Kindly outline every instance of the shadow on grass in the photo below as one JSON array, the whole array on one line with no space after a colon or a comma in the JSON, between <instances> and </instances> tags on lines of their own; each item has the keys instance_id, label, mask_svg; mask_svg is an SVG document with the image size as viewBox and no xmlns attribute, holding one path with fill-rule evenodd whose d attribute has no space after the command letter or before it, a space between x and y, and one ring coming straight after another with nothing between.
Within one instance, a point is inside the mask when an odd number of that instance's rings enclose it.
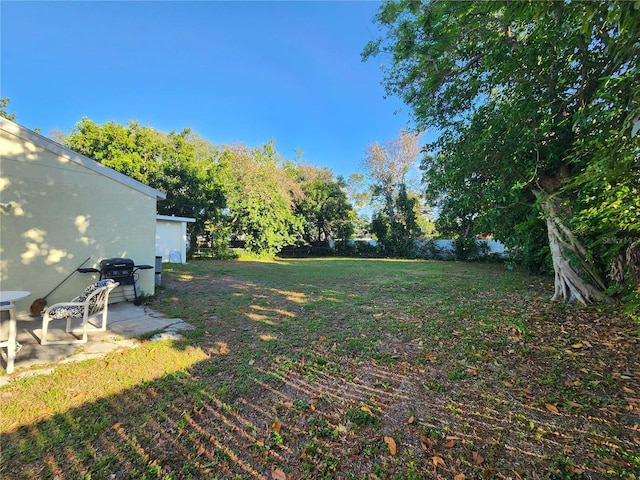
<instances>
[{"instance_id":1,"label":"shadow on grass","mask_svg":"<svg viewBox=\"0 0 640 480\"><path fill-rule=\"evenodd\" d=\"M499 279L497 269L484 278L489 286L477 286L478 268L454 265L365 260L336 263L347 275L330 268L331 263L313 263L313 276L303 269L307 261L252 265L245 271L234 264L195 265L172 272L160 299L171 313L197 326L183 342L151 344L86 365L81 375L100 376L104 390L90 397L79 389L90 382L77 378L77 387L41 389L39 417L3 429L0 474L6 479L184 479L245 478L249 479L436 478L627 478L640 468L640 424L637 380L625 374L627 365L638 365L637 339L625 333L626 326L587 311L588 319L579 319L577 312L541 308L539 300L499 288L500 282L512 285L517 278ZM0 393L19 397L20 389L13 388ZM145 370L138 372L130 366L141 364Z\"/></svg>"},{"instance_id":2,"label":"shadow on grass","mask_svg":"<svg viewBox=\"0 0 640 480\"><path fill-rule=\"evenodd\" d=\"M450 478L462 474L467 476L550 478L558 471L568 478L603 478L616 472L630 472L634 464L624 459L633 451L632 438L638 435L638 425L624 425L614 417L585 415L550 410L536 401L532 392L514 390L512 395L503 385L490 385L472 376L451 381L436 366L417 369L402 361L381 364L373 360L335 363L326 351L308 359L284 355L274 358L269 364L257 363L244 369L245 380L253 385L242 394L230 394L230 383L220 380L218 362L225 362L226 353L111 395L2 434L2 477L9 479L90 479L277 478L280 470L290 478ZM397 451L391 451L388 438L393 439Z\"/></svg>"}]
</instances>

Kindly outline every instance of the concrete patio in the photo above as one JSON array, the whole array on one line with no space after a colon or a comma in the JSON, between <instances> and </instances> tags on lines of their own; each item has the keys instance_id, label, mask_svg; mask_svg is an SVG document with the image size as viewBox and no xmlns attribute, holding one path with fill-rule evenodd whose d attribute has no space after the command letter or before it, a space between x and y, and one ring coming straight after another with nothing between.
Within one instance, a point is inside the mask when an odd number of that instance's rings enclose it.
<instances>
[{"instance_id":1,"label":"concrete patio","mask_svg":"<svg viewBox=\"0 0 640 480\"><path fill-rule=\"evenodd\" d=\"M193 327L179 319L170 319L146 306L136 306L130 302L110 304L108 312L107 331L101 332L90 324L89 329L88 342L84 344L58 345L40 345L42 322L40 317L17 318L17 340L22 346L15 358L15 371L11 374L0 375L0 387L16 379L41 374L51 373L58 364L97 358L116 350L135 347L137 343L136 337L156 332L152 339L175 339L180 337L180 331ZM51 335L55 329L57 335L69 335L64 333L64 320L59 324L52 324L48 338L54 339ZM1 367L6 368L6 349L2 349Z\"/></svg>"}]
</instances>

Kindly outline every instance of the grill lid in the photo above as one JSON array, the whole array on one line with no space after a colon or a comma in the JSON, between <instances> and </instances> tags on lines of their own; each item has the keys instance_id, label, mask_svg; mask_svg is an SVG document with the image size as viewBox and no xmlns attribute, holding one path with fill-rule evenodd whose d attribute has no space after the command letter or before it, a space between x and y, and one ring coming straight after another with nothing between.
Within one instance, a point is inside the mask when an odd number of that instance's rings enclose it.
<instances>
[{"instance_id":1,"label":"grill lid","mask_svg":"<svg viewBox=\"0 0 640 480\"><path fill-rule=\"evenodd\" d=\"M123 270L132 270L135 265L133 259L123 258L110 258L108 259L103 259L100 263L100 269L104 271L107 270L116 270L114 269Z\"/></svg>"}]
</instances>

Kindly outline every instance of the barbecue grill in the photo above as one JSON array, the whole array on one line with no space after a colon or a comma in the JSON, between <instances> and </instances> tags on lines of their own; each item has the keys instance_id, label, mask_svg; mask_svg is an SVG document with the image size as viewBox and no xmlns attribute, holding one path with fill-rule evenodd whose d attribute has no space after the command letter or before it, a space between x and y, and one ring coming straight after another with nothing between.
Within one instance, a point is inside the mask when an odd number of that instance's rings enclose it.
<instances>
[{"instance_id":1,"label":"barbecue grill","mask_svg":"<svg viewBox=\"0 0 640 480\"><path fill-rule=\"evenodd\" d=\"M112 279L124 286L132 286L134 294L134 305L140 305L142 301L138 298L137 285L137 271L140 270L154 268L150 265L135 265L133 259L123 258L111 258L101 260L99 264L99 269L93 268L79 268L78 271L82 273L100 273L100 280L105 279Z\"/></svg>"}]
</instances>

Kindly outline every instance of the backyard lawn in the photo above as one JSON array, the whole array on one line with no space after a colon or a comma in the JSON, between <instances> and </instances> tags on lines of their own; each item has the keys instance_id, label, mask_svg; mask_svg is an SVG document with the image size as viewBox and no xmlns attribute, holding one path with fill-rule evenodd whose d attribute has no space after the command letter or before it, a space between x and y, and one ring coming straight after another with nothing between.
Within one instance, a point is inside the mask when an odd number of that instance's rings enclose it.
<instances>
[{"instance_id":1,"label":"backyard lawn","mask_svg":"<svg viewBox=\"0 0 640 480\"><path fill-rule=\"evenodd\" d=\"M149 304L152 308L195 325L182 341L151 342L96 360L60 366L53 374L20 380L0 389L1 478L8 479L355 479L490 478L533 479L640 479L640 327L611 306L587 308L550 303L552 278L531 276L494 264L423 261L325 258L266 261L194 261L187 265L165 265L161 287Z\"/></svg>"}]
</instances>

